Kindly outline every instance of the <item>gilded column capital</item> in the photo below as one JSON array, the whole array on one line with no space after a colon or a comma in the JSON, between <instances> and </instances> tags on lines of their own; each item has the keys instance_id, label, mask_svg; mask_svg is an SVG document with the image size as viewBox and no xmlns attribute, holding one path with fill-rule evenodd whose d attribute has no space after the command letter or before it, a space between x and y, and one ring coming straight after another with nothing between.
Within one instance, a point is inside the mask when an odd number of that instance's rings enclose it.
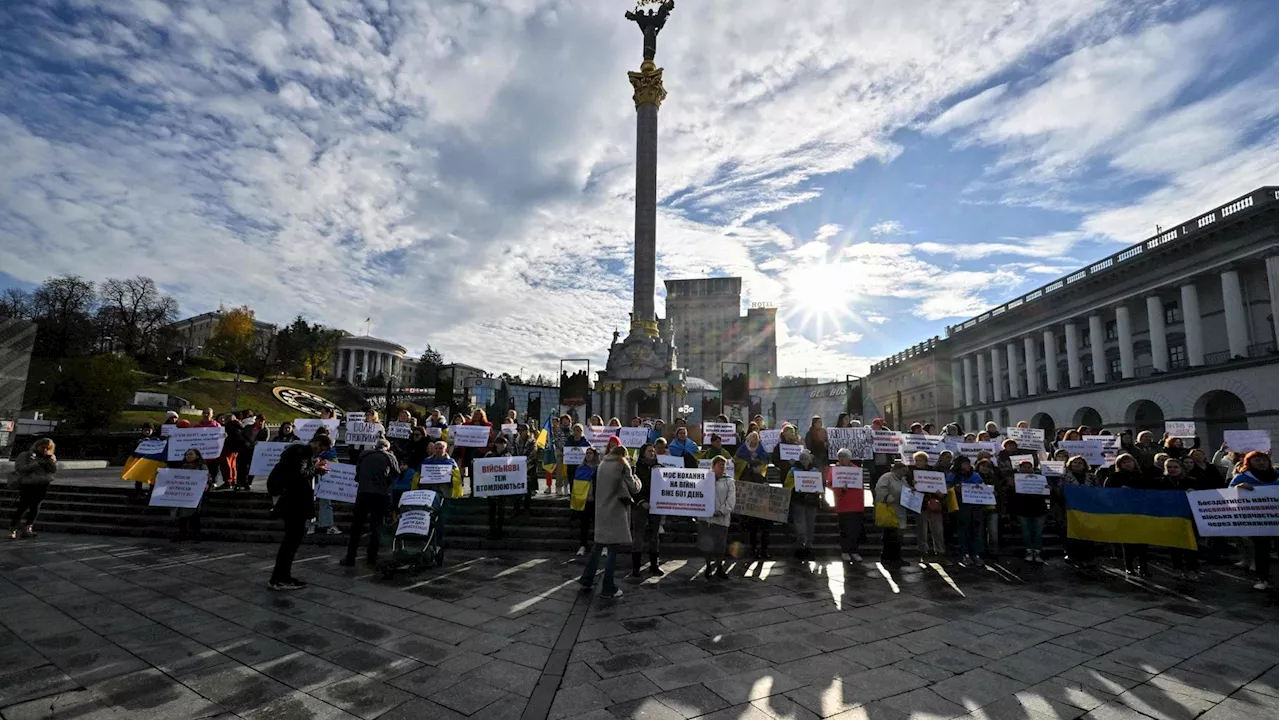
<instances>
[{"instance_id":1,"label":"gilded column capital","mask_svg":"<svg viewBox=\"0 0 1280 720\"><path fill-rule=\"evenodd\" d=\"M629 71L628 76L634 90L633 99L637 107L643 104L652 104L658 107L667 95L662 83L662 69L656 67L651 61L644 61L639 72Z\"/></svg>"}]
</instances>

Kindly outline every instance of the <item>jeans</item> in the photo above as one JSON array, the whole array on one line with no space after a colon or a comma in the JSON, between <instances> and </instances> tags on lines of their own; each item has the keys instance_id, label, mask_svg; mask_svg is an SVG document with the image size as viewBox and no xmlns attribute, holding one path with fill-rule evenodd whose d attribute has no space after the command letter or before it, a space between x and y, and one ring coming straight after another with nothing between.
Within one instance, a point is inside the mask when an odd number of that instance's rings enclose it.
<instances>
[{"instance_id":1,"label":"jeans","mask_svg":"<svg viewBox=\"0 0 1280 720\"><path fill-rule=\"evenodd\" d=\"M505 501L504 497L499 496L487 498L488 512L488 519L489 533L491 538L500 538L503 534L503 527L505 511Z\"/></svg>"},{"instance_id":2,"label":"jeans","mask_svg":"<svg viewBox=\"0 0 1280 720\"><path fill-rule=\"evenodd\" d=\"M998 552L1000 545L1000 515L998 511L994 510L985 510L984 515L986 540L987 544L987 552L994 554Z\"/></svg>"},{"instance_id":3,"label":"jeans","mask_svg":"<svg viewBox=\"0 0 1280 720\"><path fill-rule=\"evenodd\" d=\"M279 548L273 572L271 578L271 582L284 582L291 579L291 567L297 551L305 535L307 520L304 513L293 516L287 516L283 518L284 528L284 537Z\"/></svg>"},{"instance_id":4,"label":"jeans","mask_svg":"<svg viewBox=\"0 0 1280 720\"><path fill-rule=\"evenodd\" d=\"M22 525L30 526L34 525L41 505L47 493L49 485L48 483L20 485L17 504L12 515L11 530L16 530ZM27 518L25 523L20 522L25 511Z\"/></svg>"},{"instance_id":5,"label":"jeans","mask_svg":"<svg viewBox=\"0 0 1280 720\"><path fill-rule=\"evenodd\" d=\"M584 570L578 582L585 588L590 588L593 584L600 557L603 552L606 556L603 571L603 578L601 588L602 594L608 596L616 592L617 588L614 581L614 573L618 551L617 545L605 545L597 543L592 545Z\"/></svg>"},{"instance_id":6,"label":"jeans","mask_svg":"<svg viewBox=\"0 0 1280 720\"><path fill-rule=\"evenodd\" d=\"M579 522L579 542L581 547L591 547L593 543L592 534L592 530L595 513L594 512L594 501L588 501L585 505L584 510L577 513Z\"/></svg>"},{"instance_id":7,"label":"jeans","mask_svg":"<svg viewBox=\"0 0 1280 720\"><path fill-rule=\"evenodd\" d=\"M1046 520L1045 516L1034 517L1018 516L1019 521L1022 533L1025 549L1029 551L1038 552L1042 550L1043 544L1043 532Z\"/></svg>"},{"instance_id":8,"label":"jeans","mask_svg":"<svg viewBox=\"0 0 1280 720\"><path fill-rule=\"evenodd\" d=\"M838 513L838 520L841 539L841 551L848 554L856 554L859 549L859 539L862 529L864 517L862 512L855 511L851 512Z\"/></svg>"},{"instance_id":9,"label":"jeans","mask_svg":"<svg viewBox=\"0 0 1280 720\"><path fill-rule=\"evenodd\" d=\"M791 514L797 541L801 549L809 549L812 545L815 531L817 507L810 505L800 505L793 502L791 509Z\"/></svg>"},{"instance_id":10,"label":"jeans","mask_svg":"<svg viewBox=\"0 0 1280 720\"><path fill-rule=\"evenodd\" d=\"M652 555L656 556L659 547L658 528L658 516L650 516L647 506L636 505L631 508L631 524L632 552L637 554L645 552L646 548Z\"/></svg>"},{"instance_id":11,"label":"jeans","mask_svg":"<svg viewBox=\"0 0 1280 720\"><path fill-rule=\"evenodd\" d=\"M1252 546L1253 554L1257 577L1260 581L1271 582L1270 564L1271 566L1270 551L1273 540L1268 537L1257 536L1250 538Z\"/></svg>"},{"instance_id":12,"label":"jeans","mask_svg":"<svg viewBox=\"0 0 1280 720\"><path fill-rule=\"evenodd\" d=\"M931 513L926 511L917 515L917 536L919 553L923 558L929 555L944 555L946 551L945 537L943 533L943 513Z\"/></svg>"},{"instance_id":13,"label":"jeans","mask_svg":"<svg viewBox=\"0 0 1280 720\"><path fill-rule=\"evenodd\" d=\"M367 556L370 562L375 562L379 551L381 526L384 522L389 502L389 496L376 493L358 493L352 510L352 522L346 557L347 561L354 562L366 522L369 527L369 541Z\"/></svg>"},{"instance_id":14,"label":"jeans","mask_svg":"<svg viewBox=\"0 0 1280 720\"><path fill-rule=\"evenodd\" d=\"M881 557L882 561L891 562L896 562L901 560L901 541L900 528L882 528L882 543L883 547Z\"/></svg>"},{"instance_id":15,"label":"jeans","mask_svg":"<svg viewBox=\"0 0 1280 720\"><path fill-rule=\"evenodd\" d=\"M768 554L771 529L774 523L770 520L751 517L744 517L744 523L748 532L749 543L754 555L757 550L762 554Z\"/></svg>"},{"instance_id":16,"label":"jeans","mask_svg":"<svg viewBox=\"0 0 1280 720\"><path fill-rule=\"evenodd\" d=\"M960 546L962 555L978 557L983 551L983 543L985 510L982 506L966 505L962 504L957 512L958 518Z\"/></svg>"},{"instance_id":17,"label":"jeans","mask_svg":"<svg viewBox=\"0 0 1280 720\"><path fill-rule=\"evenodd\" d=\"M334 523L332 501L326 498L322 498L317 501L317 509L316 526L319 528L326 528L333 527Z\"/></svg>"}]
</instances>

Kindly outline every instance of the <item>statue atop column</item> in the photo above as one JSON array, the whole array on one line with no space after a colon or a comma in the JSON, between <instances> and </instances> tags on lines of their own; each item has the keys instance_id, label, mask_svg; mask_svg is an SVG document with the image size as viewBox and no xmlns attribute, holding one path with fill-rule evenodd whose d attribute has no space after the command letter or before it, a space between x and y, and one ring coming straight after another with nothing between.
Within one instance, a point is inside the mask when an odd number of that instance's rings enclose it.
<instances>
[{"instance_id":1,"label":"statue atop column","mask_svg":"<svg viewBox=\"0 0 1280 720\"><path fill-rule=\"evenodd\" d=\"M674 7L674 0L664 0L657 11L650 9L646 12L639 9L625 13L625 17L638 25L643 34L643 58L645 62L652 63L655 57L657 35L662 29L670 12Z\"/></svg>"}]
</instances>

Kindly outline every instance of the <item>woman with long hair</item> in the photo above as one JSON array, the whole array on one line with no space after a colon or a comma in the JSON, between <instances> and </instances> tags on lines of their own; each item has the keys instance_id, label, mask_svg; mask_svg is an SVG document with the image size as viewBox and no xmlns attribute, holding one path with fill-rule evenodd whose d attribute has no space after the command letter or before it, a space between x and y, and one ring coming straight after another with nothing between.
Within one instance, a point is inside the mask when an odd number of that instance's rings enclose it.
<instances>
[{"instance_id":1,"label":"woman with long hair","mask_svg":"<svg viewBox=\"0 0 1280 720\"><path fill-rule=\"evenodd\" d=\"M1115 459L1114 470L1105 481L1105 487L1143 489L1153 489L1150 477L1141 469L1136 458L1128 453L1122 453ZM1122 544L1122 546L1127 574L1138 574L1147 579L1152 575L1148 567L1148 544Z\"/></svg>"},{"instance_id":2,"label":"woman with long hair","mask_svg":"<svg viewBox=\"0 0 1280 720\"><path fill-rule=\"evenodd\" d=\"M804 445L813 456L813 464L820 470L824 470L829 464L829 446L828 435L821 417L816 415L811 418L811 425L804 437Z\"/></svg>"},{"instance_id":3,"label":"woman with long hair","mask_svg":"<svg viewBox=\"0 0 1280 720\"><path fill-rule=\"evenodd\" d=\"M25 525L20 535L25 538L35 537L34 524L39 512L40 507L55 476L57 468L54 440L47 438L42 438L35 441L28 451L18 456L15 462L14 478L17 484L18 498L11 520L10 539L15 541L19 536L19 527ZM25 524L22 520L25 513Z\"/></svg>"},{"instance_id":4,"label":"woman with long hair","mask_svg":"<svg viewBox=\"0 0 1280 720\"><path fill-rule=\"evenodd\" d=\"M1254 450L1247 453L1244 458L1241 472L1231 480L1230 487L1236 488L1245 493L1252 492L1256 487L1278 485L1277 472L1268 454L1261 451ZM1261 591L1275 590L1275 586L1270 580L1270 550L1273 542L1270 537L1262 536L1248 538L1252 543L1254 559L1258 581L1252 588Z\"/></svg>"}]
</instances>

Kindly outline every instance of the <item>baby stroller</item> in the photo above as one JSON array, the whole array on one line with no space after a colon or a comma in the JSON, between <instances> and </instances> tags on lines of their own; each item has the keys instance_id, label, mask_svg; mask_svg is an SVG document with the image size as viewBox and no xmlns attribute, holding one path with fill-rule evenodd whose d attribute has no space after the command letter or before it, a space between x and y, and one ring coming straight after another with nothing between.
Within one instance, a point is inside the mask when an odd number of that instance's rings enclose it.
<instances>
[{"instance_id":1,"label":"baby stroller","mask_svg":"<svg viewBox=\"0 0 1280 720\"><path fill-rule=\"evenodd\" d=\"M444 563L444 550L440 545L437 525L443 498L434 490L416 490L402 493L398 509L398 520L393 529L391 524L383 525L387 532L392 534L389 544L391 548L390 558L380 563L378 567L384 578L391 579L398 571L406 569L416 571L432 565L439 568Z\"/></svg>"}]
</instances>

